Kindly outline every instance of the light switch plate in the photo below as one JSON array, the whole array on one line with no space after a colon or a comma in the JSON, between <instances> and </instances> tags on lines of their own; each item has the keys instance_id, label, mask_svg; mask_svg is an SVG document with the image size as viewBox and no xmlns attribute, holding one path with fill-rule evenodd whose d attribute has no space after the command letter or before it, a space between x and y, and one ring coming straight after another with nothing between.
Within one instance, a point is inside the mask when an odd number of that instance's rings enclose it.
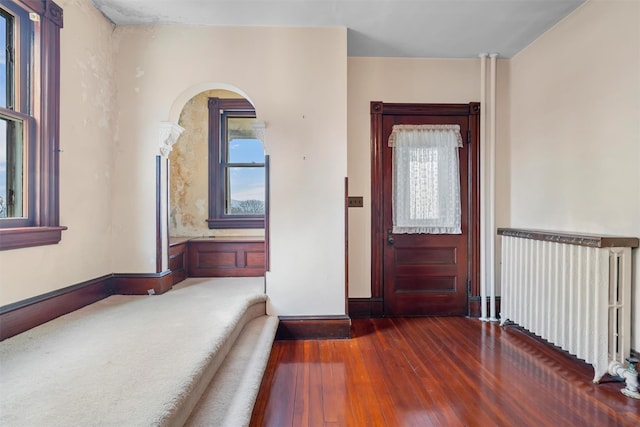
<instances>
[{"instance_id":1,"label":"light switch plate","mask_svg":"<svg viewBox=\"0 0 640 427\"><path fill-rule=\"evenodd\" d=\"M361 196L349 196L348 199L348 207L363 207L363 197Z\"/></svg>"}]
</instances>

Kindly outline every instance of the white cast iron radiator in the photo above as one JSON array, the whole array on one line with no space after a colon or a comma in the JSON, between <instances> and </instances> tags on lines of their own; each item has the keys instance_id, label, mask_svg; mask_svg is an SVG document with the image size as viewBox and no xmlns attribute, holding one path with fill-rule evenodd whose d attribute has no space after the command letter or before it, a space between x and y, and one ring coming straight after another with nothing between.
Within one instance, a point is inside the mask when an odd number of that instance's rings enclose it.
<instances>
[{"instance_id":1,"label":"white cast iron radiator","mask_svg":"<svg viewBox=\"0 0 640 427\"><path fill-rule=\"evenodd\" d=\"M624 364L630 354L631 324L631 247L638 247L638 239L603 236L591 236L516 229L497 229L502 238L501 297L501 323L513 322L592 365L595 372L593 381L597 383L607 371L609 363L614 360Z\"/></svg>"}]
</instances>

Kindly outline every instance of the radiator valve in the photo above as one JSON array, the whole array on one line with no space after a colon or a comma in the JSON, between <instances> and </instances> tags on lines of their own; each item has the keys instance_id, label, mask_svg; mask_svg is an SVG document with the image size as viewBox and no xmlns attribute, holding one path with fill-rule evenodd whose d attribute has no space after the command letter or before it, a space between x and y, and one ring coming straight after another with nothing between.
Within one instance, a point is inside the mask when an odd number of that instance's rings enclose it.
<instances>
[{"instance_id":1,"label":"radiator valve","mask_svg":"<svg viewBox=\"0 0 640 427\"><path fill-rule=\"evenodd\" d=\"M639 385L638 380L638 373L636 369L636 365L640 360L634 357L631 357L626 359L629 363L628 367L625 369L622 364L616 361L612 361L609 366L609 374L623 378L627 386L621 390L623 394L631 398L640 399Z\"/></svg>"}]
</instances>

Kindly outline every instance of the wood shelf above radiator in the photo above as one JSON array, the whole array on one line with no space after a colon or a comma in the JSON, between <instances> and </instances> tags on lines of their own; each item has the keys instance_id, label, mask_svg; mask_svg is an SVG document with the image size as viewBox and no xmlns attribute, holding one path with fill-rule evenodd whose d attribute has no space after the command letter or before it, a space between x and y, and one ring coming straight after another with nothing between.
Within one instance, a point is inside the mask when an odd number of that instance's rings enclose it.
<instances>
[{"instance_id":1,"label":"wood shelf above radiator","mask_svg":"<svg viewBox=\"0 0 640 427\"><path fill-rule=\"evenodd\" d=\"M640 242L638 238L634 237L628 237L605 235L557 232L553 231L511 228L498 228L497 233L498 235L528 239L575 245L600 248L609 247L628 247L635 248L639 246Z\"/></svg>"}]
</instances>

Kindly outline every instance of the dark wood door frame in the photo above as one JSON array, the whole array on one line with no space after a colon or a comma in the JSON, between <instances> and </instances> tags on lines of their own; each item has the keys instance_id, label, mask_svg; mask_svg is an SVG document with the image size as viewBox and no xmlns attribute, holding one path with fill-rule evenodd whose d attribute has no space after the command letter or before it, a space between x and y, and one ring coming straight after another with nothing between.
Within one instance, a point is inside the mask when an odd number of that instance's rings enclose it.
<instances>
[{"instance_id":1,"label":"dark wood door frame","mask_svg":"<svg viewBox=\"0 0 640 427\"><path fill-rule=\"evenodd\" d=\"M380 101L372 101L370 109L371 121L371 247L371 316L383 315L384 290L383 285L383 253L385 237L383 218L383 160L382 156L384 145L382 119L384 115L439 115L468 116L471 146L469 152L469 187L470 191L469 210L469 281L468 288L469 314L479 295L480 235L480 212L479 208L480 192L479 169L480 163L479 148L479 128L480 104L475 102L467 104L423 104L401 103L384 103Z\"/></svg>"}]
</instances>

